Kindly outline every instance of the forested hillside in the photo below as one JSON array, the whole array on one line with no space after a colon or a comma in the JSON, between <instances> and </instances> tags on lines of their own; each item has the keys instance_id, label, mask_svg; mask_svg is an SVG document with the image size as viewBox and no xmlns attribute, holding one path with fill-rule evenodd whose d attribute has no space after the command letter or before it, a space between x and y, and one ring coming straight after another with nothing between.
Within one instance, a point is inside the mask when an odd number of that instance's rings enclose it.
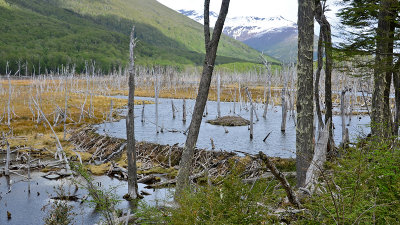
<instances>
[{"instance_id":1,"label":"forested hillside","mask_svg":"<svg viewBox=\"0 0 400 225\"><path fill-rule=\"evenodd\" d=\"M44 68L53 69L62 64L76 64L78 71L84 69L85 61L96 60L96 66L104 71L108 71L120 65L125 65L128 57L128 35L133 24L136 26L138 42L137 53L137 63L144 65L199 65L203 62L204 52L203 29L201 25L160 4L154 0L116 0L112 1L106 0L97 1L87 0L72 1L60 0L51 1L45 0L0 0L0 36L0 72L4 73L6 61L10 62L11 71L16 71L19 63L22 67L28 61L28 74L35 69L37 74L40 61L41 68L40 72L44 72ZM231 38L224 36L221 42L217 60L217 64L240 62L257 62L258 52Z\"/></svg>"}]
</instances>

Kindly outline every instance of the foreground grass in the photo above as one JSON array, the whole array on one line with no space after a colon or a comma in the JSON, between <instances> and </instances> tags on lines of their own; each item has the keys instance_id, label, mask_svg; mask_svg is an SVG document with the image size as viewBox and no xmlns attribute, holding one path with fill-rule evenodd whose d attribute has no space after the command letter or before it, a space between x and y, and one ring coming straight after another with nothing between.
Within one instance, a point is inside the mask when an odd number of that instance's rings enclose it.
<instances>
[{"instance_id":1,"label":"foreground grass","mask_svg":"<svg viewBox=\"0 0 400 225\"><path fill-rule=\"evenodd\" d=\"M400 219L400 162L400 142L394 138L385 140L361 140L358 146L341 151L341 157L327 164L320 179L319 189L312 197L306 197L302 200L303 208L295 213L292 206L285 201L285 191L275 179L267 180L258 180L254 183L247 184L243 183L240 177L240 168L224 179L221 185L215 186L198 186L191 191L184 193L178 200L180 207L169 209L162 211L148 206L143 208L138 214L145 221L157 221L157 223L174 224L274 224L283 222L287 224L397 224ZM295 185L294 180L289 180L290 184Z\"/></svg>"}]
</instances>

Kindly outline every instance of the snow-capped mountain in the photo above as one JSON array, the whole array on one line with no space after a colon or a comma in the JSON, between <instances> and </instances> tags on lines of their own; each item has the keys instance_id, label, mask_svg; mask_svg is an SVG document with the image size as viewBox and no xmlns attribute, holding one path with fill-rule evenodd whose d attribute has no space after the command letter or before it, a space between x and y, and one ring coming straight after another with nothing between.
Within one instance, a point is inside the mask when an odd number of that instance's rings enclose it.
<instances>
[{"instance_id":1,"label":"snow-capped mountain","mask_svg":"<svg viewBox=\"0 0 400 225\"><path fill-rule=\"evenodd\" d=\"M266 53L284 62L290 62L296 60L297 48L297 38L298 32L296 23L292 21L288 20L281 16L265 18L250 16L244 16L240 17L230 17L226 18L223 32L227 35L243 42L253 48ZM202 24L204 21L203 12L192 10L179 10L177 11ZM210 12L210 26L213 26L217 20L218 14L214 12Z\"/></svg>"},{"instance_id":2,"label":"snow-capped mountain","mask_svg":"<svg viewBox=\"0 0 400 225\"><path fill-rule=\"evenodd\" d=\"M265 18L249 16L244 16L240 17L236 17L226 18L223 32L228 35L236 39L241 41L245 41L249 39L257 36L261 36L267 33L272 32L280 32L281 30L290 28L297 29L297 24L282 17L283 16ZM203 24L204 20L203 13L192 10L178 10L181 14L185 15L194 20L202 24ZM217 19L218 14L214 12L210 12L210 26L214 25Z\"/></svg>"}]
</instances>

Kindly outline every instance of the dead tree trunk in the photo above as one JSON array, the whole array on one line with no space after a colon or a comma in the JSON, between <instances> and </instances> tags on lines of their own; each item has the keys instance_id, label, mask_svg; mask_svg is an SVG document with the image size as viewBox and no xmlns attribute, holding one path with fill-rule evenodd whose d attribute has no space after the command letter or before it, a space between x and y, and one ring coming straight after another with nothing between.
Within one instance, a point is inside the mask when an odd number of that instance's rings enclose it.
<instances>
[{"instance_id":1,"label":"dead tree trunk","mask_svg":"<svg viewBox=\"0 0 400 225\"><path fill-rule=\"evenodd\" d=\"M271 97L271 80L272 74L270 68L270 66L267 61L263 55L261 55L261 58L266 68L268 73L267 78L268 92L266 94L266 99L264 107L263 118L266 119L268 109L268 105Z\"/></svg>"},{"instance_id":2,"label":"dead tree trunk","mask_svg":"<svg viewBox=\"0 0 400 225\"><path fill-rule=\"evenodd\" d=\"M158 116L158 102L159 86L159 78L158 73L156 76L156 80L154 85L155 91L155 119L156 127L156 131L157 135L159 133Z\"/></svg>"},{"instance_id":3,"label":"dead tree trunk","mask_svg":"<svg viewBox=\"0 0 400 225\"><path fill-rule=\"evenodd\" d=\"M320 24L322 30L324 42L326 60L325 71L325 106L326 110L325 117L325 125L330 118L331 124L329 130L329 146L328 150L333 150L333 132L332 109L332 66L333 62L332 45L331 30L331 26L324 14L324 8L322 5L320 0L317 0L316 3L315 13L315 17L316 21Z\"/></svg>"},{"instance_id":4,"label":"dead tree trunk","mask_svg":"<svg viewBox=\"0 0 400 225\"><path fill-rule=\"evenodd\" d=\"M250 109L250 140L253 140L253 125L254 127L253 122L254 124L253 120L253 117L254 111L252 106Z\"/></svg>"},{"instance_id":5,"label":"dead tree trunk","mask_svg":"<svg viewBox=\"0 0 400 225\"><path fill-rule=\"evenodd\" d=\"M256 117L256 120L259 121L258 116L256 110L256 109L252 100L251 94L246 86L245 90L247 94L251 107L253 110Z\"/></svg>"},{"instance_id":6,"label":"dead tree trunk","mask_svg":"<svg viewBox=\"0 0 400 225\"><path fill-rule=\"evenodd\" d=\"M8 119L7 121L7 125L10 126L11 114L11 105L12 91L12 87L10 77L10 73L12 73L6 70L8 80L9 88L9 93L7 105L7 110L8 116L7 114ZM8 67L8 61L7 63L7 69Z\"/></svg>"},{"instance_id":7,"label":"dead tree trunk","mask_svg":"<svg viewBox=\"0 0 400 225\"><path fill-rule=\"evenodd\" d=\"M219 118L221 117L220 102L220 94L221 88L220 84L221 86L220 81L220 74L218 74L217 77L217 115L218 113L217 117Z\"/></svg>"},{"instance_id":8,"label":"dead tree trunk","mask_svg":"<svg viewBox=\"0 0 400 225\"><path fill-rule=\"evenodd\" d=\"M318 43L318 65L316 73L315 82L314 88L315 86L314 96L316 111L317 116L318 120L318 127L319 127L318 131L320 131L320 130L324 125L322 118L322 116L320 104L319 91L319 87L321 71L323 67L323 36L322 27L320 27L320 31Z\"/></svg>"},{"instance_id":9,"label":"dead tree trunk","mask_svg":"<svg viewBox=\"0 0 400 225\"><path fill-rule=\"evenodd\" d=\"M172 115L173 119L177 118L176 117L175 112L175 107L172 99L171 101Z\"/></svg>"},{"instance_id":10,"label":"dead tree trunk","mask_svg":"<svg viewBox=\"0 0 400 225\"><path fill-rule=\"evenodd\" d=\"M346 130L345 113L346 104L345 101L345 95L347 90L343 90L341 93L341 106L340 108L341 112L341 116L342 138L342 146L344 147L347 143L348 142L347 137Z\"/></svg>"},{"instance_id":11,"label":"dead tree trunk","mask_svg":"<svg viewBox=\"0 0 400 225\"><path fill-rule=\"evenodd\" d=\"M182 114L182 120L185 125L186 122L186 101L187 100L183 99Z\"/></svg>"},{"instance_id":12,"label":"dead tree trunk","mask_svg":"<svg viewBox=\"0 0 400 225\"><path fill-rule=\"evenodd\" d=\"M187 138L180 162L180 167L177 178L177 184L175 196L175 199L179 197L183 190L187 188L189 184L189 177L191 172L193 156L194 156L194 151L199 134L202 117L207 100L215 62L218 45L228 11L230 0L223 0L221 6L220 12L213 31L212 38L210 37L209 14L209 10L210 0L205 0L204 9L204 26L205 46L206 52L201 79L200 81L198 93Z\"/></svg>"},{"instance_id":13,"label":"dead tree trunk","mask_svg":"<svg viewBox=\"0 0 400 225\"><path fill-rule=\"evenodd\" d=\"M320 171L321 172L322 171L324 163L325 163L327 154L327 146L329 139L329 132L330 120L328 120L328 122L322 130L320 131L317 143L316 142L315 152L311 163L307 171L306 175L305 188L309 190L311 194L312 193L314 192L318 177Z\"/></svg>"},{"instance_id":14,"label":"dead tree trunk","mask_svg":"<svg viewBox=\"0 0 400 225\"><path fill-rule=\"evenodd\" d=\"M135 62L134 49L136 46L136 41L134 35L135 27L133 26L130 36L130 54L129 77L129 81L128 110L128 114L126 119L127 143L127 148L128 170L128 192L129 198L133 199L137 199L139 197L138 190L137 177L136 154L135 144L134 123L134 103L135 81Z\"/></svg>"},{"instance_id":15,"label":"dead tree trunk","mask_svg":"<svg viewBox=\"0 0 400 225\"><path fill-rule=\"evenodd\" d=\"M66 122L67 118L68 104L68 76L69 75L65 74L66 78L65 76L65 103L64 116L63 125L64 133L63 140L66 140Z\"/></svg>"},{"instance_id":16,"label":"dead tree trunk","mask_svg":"<svg viewBox=\"0 0 400 225\"><path fill-rule=\"evenodd\" d=\"M144 123L145 121L145 101L142 101L142 109L141 122Z\"/></svg>"},{"instance_id":17,"label":"dead tree trunk","mask_svg":"<svg viewBox=\"0 0 400 225\"><path fill-rule=\"evenodd\" d=\"M6 155L6 161L4 173L7 176L9 176L9 172L10 160L10 146L8 141L4 133L3 134L3 139L5 142L7 146Z\"/></svg>"},{"instance_id":18,"label":"dead tree trunk","mask_svg":"<svg viewBox=\"0 0 400 225\"><path fill-rule=\"evenodd\" d=\"M313 127L313 121L314 117L313 108L313 48L314 26L314 0L298 0L298 28L299 32L298 39L298 61L297 72L298 76L297 83L297 103L296 105L297 111L296 142L296 160L297 182L297 186L304 186L307 170L310 164L314 150L313 140L314 136Z\"/></svg>"},{"instance_id":19,"label":"dead tree trunk","mask_svg":"<svg viewBox=\"0 0 400 225\"><path fill-rule=\"evenodd\" d=\"M400 83L399 74L400 64L400 60L399 58L394 67L393 74L393 80L395 92L395 104L396 112L395 110L394 129L394 135L398 135L399 133L400 112Z\"/></svg>"},{"instance_id":20,"label":"dead tree trunk","mask_svg":"<svg viewBox=\"0 0 400 225\"><path fill-rule=\"evenodd\" d=\"M284 77L284 87L282 89L281 95L282 113L282 119L281 128L281 132L285 132L286 128L287 110L286 92L287 84L287 79L285 74Z\"/></svg>"}]
</instances>

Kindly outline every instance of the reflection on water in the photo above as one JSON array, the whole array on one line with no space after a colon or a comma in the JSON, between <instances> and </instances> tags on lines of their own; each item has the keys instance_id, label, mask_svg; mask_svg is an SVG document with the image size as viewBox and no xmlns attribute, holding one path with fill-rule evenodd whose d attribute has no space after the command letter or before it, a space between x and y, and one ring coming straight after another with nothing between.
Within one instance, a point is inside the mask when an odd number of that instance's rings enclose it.
<instances>
[{"instance_id":1,"label":"reflection on water","mask_svg":"<svg viewBox=\"0 0 400 225\"><path fill-rule=\"evenodd\" d=\"M46 216L47 210L52 207L48 203L54 201L49 198L56 196L56 191L61 184L67 193L75 193L80 199L87 195L87 190L80 188L76 190L75 186L70 179L50 180L41 177L45 173L35 172L32 173L31 190L30 195L28 191L28 181L21 176L13 175L8 178L5 176L0 177L0 224L33 225L38 225L43 224L43 218ZM112 193L116 195L117 199L122 199L117 207L125 210L131 206L130 202L123 200L122 196L127 193L127 182L111 178L107 176L94 176L94 183L103 189L108 189L113 188ZM72 205L76 214L74 217L74 224L93 224L99 222L102 216L86 203L76 202L70 202L68 204ZM139 184L139 192L144 190L152 195L145 195L143 200L148 204L154 206L162 205L167 201L172 201L172 189L145 189L143 184ZM8 221L6 211L8 211L12 214L12 218ZM9 189L7 178L10 179L11 187L11 192Z\"/></svg>"},{"instance_id":2,"label":"reflection on water","mask_svg":"<svg viewBox=\"0 0 400 225\"><path fill-rule=\"evenodd\" d=\"M248 126L234 127L227 127L229 133L225 133L224 127L209 124L204 121L217 118L217 103L213 101L207 101L207 107L208 115L203 118L197 143L197 148L211 149L210 137L215 143L216 150L222 150L233 151L237 150L250 153L255 153L262 151L268 155L286 158L291 158L295 157L295 127L293 119L288 115L286 131L285 133L280 132L282 115L280 106L269 108L266 119L262 118L263 109L263 105L256 104L259 121L255 121L254 128L254 139L250 142ZM135 138L139 141L144 141L162 144L167 144L172 145L178 143L182 147L186 140L186 136L182 133L187 130L190 124L191 114L193 110L195 101L193 100L186 100L188 114L186 123L182 122L182 99L173 99L175 107L177 107L178 111L175 119L172 118L171 99L159 99L159 126L164 127L164 133L156 133L155 120L155 105L145 105L145 122L141 123L142 105L135 105ZM370 130L368 126L370 120L368 116L352 116L352 120L350 126L346 126L349 130L351 141L359 136L369 133ZM98 125L98 133L104 134L120 138L126 138L125 120ZM334 129L335 144L339 144L341 140L341 118L338 116L333 116ZM233 109L234 103L230 102L225 102L221 103L221 115L233 115ZM237 102L236 105L235 113L243 118L250 119L249 112L243 104L242 108ZM271 133L265 143L263 140L270 131ZM151 98L141 98L139 97L135 99L150 100L154 100ZM125 98L123 95L118 97ZM121 113L125 115L126 111ZM181 131L179 132L170 132L172 131Z\"/></svg>"}]
</instances>

